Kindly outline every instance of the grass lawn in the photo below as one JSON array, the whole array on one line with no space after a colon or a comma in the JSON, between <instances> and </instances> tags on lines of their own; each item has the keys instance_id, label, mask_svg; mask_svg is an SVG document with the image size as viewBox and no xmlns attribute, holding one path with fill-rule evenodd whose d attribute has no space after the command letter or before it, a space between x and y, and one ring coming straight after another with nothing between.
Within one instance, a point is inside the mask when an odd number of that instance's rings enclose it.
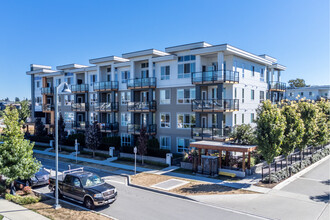
<instances>
[{"instance_id":1,"label":"grass lawn","mask_svg":"<svg viewBox=\"0 0 330 220\"><path fill-rule=\"evenodd\" d=\"M169 166L166 165L158 164L150 164L150 162L146 161L145 161L143 166L138 160L137 162L137 167L147 168L151 169L160 170L165 168ZM114 161L113 162L113 163L117 163L126 165L135 166L134 161L129 160L125 159L118 158L118 160Z\"/></svg>"},{"instance_id":2,"label":"grass lawn","mask_svg":"<svg viewBox=\"0 0 330 220\"><path fill-rule=\"evenodd\" d=\"M2 220L4 216L0 214L0 220Z\"/></svg>"},{"instance_id":3,"label":"grass lawn","mask_svg":"<svg viewBox=\"0 0 330 220\"><path fill-rule=\"evenodd\" d=\"M221 176L222 175L214 177L209 177L207 178L218 179L224 181L229 181L234 182L240 180L239 178L235 177L234 178L226 176ZM174 170L171 172L177 173L191 175L197 175L193 173L192 170L182 169L184 168L180 168L176 170Z\"/></svg>"}]
</instances>

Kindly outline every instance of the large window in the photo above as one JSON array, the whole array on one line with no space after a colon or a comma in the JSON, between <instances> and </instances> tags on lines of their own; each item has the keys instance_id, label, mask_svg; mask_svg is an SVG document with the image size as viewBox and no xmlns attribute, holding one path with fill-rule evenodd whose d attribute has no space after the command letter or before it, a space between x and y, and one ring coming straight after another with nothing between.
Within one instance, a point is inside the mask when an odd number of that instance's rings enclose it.
<instances>
[{"instance_id":1,"label":"large window","mask_svg":"<svg viewBox=\"0 0 330 220\"><path fill-rule=\"evenodd\" d=\"M260 102L264 101L264 91L260 91Z\"/></svg>"},{"instance_id":2,"label":"large window","mask_svg":"<svg viewBox=\"0 0 330 220\"><path fill-rule=\"evenodd\" d=\"M195 114L187 113L178 113L177 116L177 128L190 128L195 126Z\"/></svg>"},{"instance_id":3,"label":"large window","mask_svg":"<svg viewBox=\"0 0 330 220\"><path fill-rule=\"evenodd\" d=\"M169 80L170 78L170 66L162 66L161 69L161 80Z\"/></svg>"},{"instance_id":4,"label":"large window","mask_svg":"<svg viewBox=\"0 0 330 220\"><path fill-rule=\"evenodd\" d=\"M122 79L122 83L127 83L127 80L130 79L130 71L122 71L121 73Z\"/></svg>"},{"instance_id":5,"label":"large window","mask_svg":"<svg viewBox=\"0 0 330 220\"><path fill-rule=\"evenodd\" d=\"M170 128L170 114L168 113L160 113L160 127L163 128Z\"/></svg>"},{"instance_id":6,"label":"large window","mask_svg":"<svg viewBox=\"0 0 330 220\"><path fill-rule=\"evenodd\" d=\"M189 149L190 139L186 138L177 138L177 152L180 153L184 152L188 152Z\"/></svg>"},{"instance_id":7,"label":"large window","mask_svg":"<svg viewBox=\"0 0 330 220\"><path fill-rule=\"evenodd\" d=\"M72 112L64 112L64 121L67 125L67 123L72 123L74 120L74 113Z\"/></svg>"},{"instance_id":8,"label":"large window","mask_svg":"<svg viewBox=\"0 0 330 220\"><path fill-rule=\"evenodd\" d=\"M255 122L254 121L254 113L251 113L251 123Z\"/></svg>"},{"instance_id":9,"label":"large window","mask_svg":"<svg viewBox=\"0 0 330 220\"><path fill-rule=\"evenodd\" d=\"M131 123L131 113L121 113L121 126L126 126Z\"/></svg>"},{"instance_id":10,"label":"large window","mask_svg":"<svg viewBox=\"0 0 330 220\"><path fill-rule=\"evenodd\" d=\"M131 92L129 91L127 92L121 92L121 105L125 105L129 102L131 101Z\"/></svg>"},{"instance_id":11,"label":"large window","mask_svg":"<svg viewBox=\"0 0 330 220\"><path fill-rule=\"evenodd\" d=\"M256 91L252 90L251 91L251 100L254 100L255 95L254 97L255 93L254 92Z\"/></svg>"},{"instance_id":12,"label":"large window","mask_svg":"<svg viewBox=\"0 0 330 220\"><path fill-rule=\"evenodd\" d=\"M126 133L122 133L121 136L121 146L131 146L131 135Z\"/></svg>"},{"instance_id":13,"label":"large window","mask_svg":"<svg viewBox=\"0 0 330 220\"><path fill-rule=\"evenodd\" d=\"M260 70L260 81L264 81L264 70L262 67Z\"/></svg>"},{"instance_id":14,"label":"large window","mask_svg":"<svg viewBox=\"0 0 330 220\"><path fill-rule=\"evenodd\" d=\"M245 99L244 95L245 97L245 91L243 87L242 92L242 103L244 103L244 97Z\"/></svg>"},{"instance_id":15,"label":"large window","mask_svg":"<svg viewBox=\"0 0 330 220\"><path fill-rule=\"evenodd\" d=\"M170 89L163 89L161 90L160 91L160 104L170 104L171 101L170 96Z\"/></svg>"},{"instance_id":16,"label":"large window","mask_svg":"<svg viewBox=\"0 0 330 220\"><path fill-rule=\"evenodd\" d=\"M187 63L183 64L179 64L178 67L178 78L189 78L191 77L191 73L194 72L195 72L195 63Z\"/></svg>"},{"instance_id":17,"label":"large window","mask_svg":"<svg viewBox=\"0 0 330 220\"><path fill-rule=\"evenodd\" d=\"M97 80L97 75L90 75L90 85L92 86Z\"/></svg>"},{"instance_id":18,"label":"large window","mask_svg":"<svg viewBox=\"0 0 330 220\"><path fill-rule=\"evenodd\" d=\"M171 137L169 136L161 136L160 139L160 149L166 149L170 150L171 148Z\"/></svg>"},{"instance_id":19,"label":"large window","mask_svg":"<svg viewBox=\"0 0 330 220\"><path fill-rule=\"evenodd\" d=\"M74 95L64 95L64 104L67 105L67 106L72 104L73 101L74 103Z\"/></svg>"},{"instance_id":20,"label":"large window","mask_svg":"<svg viewBox=\"0 0 330 220\"><path fill-rule=\"evenodd\" d=\"M187 104L191 103L191 100L195 99L195 88L190 88L192 89L178 89L177 92L177 103L180 104Z\"/></svg>"}]
</instances>

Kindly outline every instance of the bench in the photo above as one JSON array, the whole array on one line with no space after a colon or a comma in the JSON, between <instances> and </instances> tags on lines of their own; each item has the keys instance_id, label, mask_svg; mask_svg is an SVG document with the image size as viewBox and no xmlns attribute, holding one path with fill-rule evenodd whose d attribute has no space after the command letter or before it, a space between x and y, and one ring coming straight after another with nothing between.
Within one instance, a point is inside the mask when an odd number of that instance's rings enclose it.
<instances>
[{"instance_id":1,"label":"bench","mask_svg":"<svg viewBox=\"0 0 330 220\"><path fill-rule=\"evenodd\" d=\"M236 176L236 174L227 172L219 172L219 175L227 176L232 177L232 178Z\"/></svg>"}]
</instances>

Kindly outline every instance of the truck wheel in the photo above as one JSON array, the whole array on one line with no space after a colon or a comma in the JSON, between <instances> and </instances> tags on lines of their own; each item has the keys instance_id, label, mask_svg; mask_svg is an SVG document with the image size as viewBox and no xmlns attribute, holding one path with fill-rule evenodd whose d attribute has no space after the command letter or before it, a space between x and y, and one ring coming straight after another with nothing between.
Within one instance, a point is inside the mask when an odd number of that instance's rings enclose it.
<instances>
[{"instance_id":1,"label":"truck wheel","mask_svg":"<svg viewBox=\"0 0 330 220\"><path fill-rule=\"evenodd\" d=\"M58 191L58 196L60 200L61 198L62 200L63 196L60 191L59 189ZM54 199L56 196L55 189L54 187L53 193Z\"/></svg>"},{"instance_id":2,"label":"truck wheel","mask_svg":"<svg viewBox=\"0 0 330 220\"><path fill-rule=\"evenodd\" d=\"M84 202L84 206L89 209L93 210L95 207L92 199L88 197L86 198L85 198Z\"/></svg>"}]
</instances>

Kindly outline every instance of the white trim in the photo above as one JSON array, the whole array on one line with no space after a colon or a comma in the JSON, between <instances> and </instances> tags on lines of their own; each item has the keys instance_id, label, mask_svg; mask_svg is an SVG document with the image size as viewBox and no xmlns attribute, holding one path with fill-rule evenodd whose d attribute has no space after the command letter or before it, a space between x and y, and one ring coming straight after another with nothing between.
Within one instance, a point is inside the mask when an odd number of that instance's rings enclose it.
<instances>
[{"instance_id":1,"label":"white trim","mask_svg":"<svg viewBox=\"0 0 330 220\"><path fill-rule=\"evenodd\" d=\"M160 126L159 127L163 129L163 128L166 129L171 128L171 113L169 112L160 112L159 115L160 117L159 118ZM162 114L168 114L169 116L169 127L161 127L162 121L161 123L161 118Z\"/></svg>"}]
</instances>

